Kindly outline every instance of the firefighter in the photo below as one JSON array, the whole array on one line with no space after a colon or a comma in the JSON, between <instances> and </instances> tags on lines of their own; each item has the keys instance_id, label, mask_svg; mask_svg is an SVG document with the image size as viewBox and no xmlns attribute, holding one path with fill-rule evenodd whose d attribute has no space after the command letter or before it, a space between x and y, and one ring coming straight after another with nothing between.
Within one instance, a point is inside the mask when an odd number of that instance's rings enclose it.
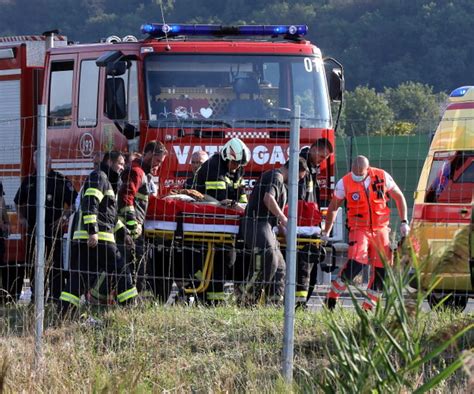
<instances>
[{"instance_id":1,"label":"firefighter","mask_svg":"<svg viewBox=\"0 0 474 394\"><path fill-rule=\"evenodd\" d=\"M329 140L321 138L315 141L310 147L306 147L301 150L300 155L302 157L306 160L309 171L307 175L298 183L298 199L310 202L314 202L321 206L320 193L320 186L318 180L318 176L320 173L320 165L327 160L334 151L333 147Z\"/></svg>"},{"instance_id":2,"label":"firefighter","mask_svg":"<svg viewBox=\"0 0 474 394\"><path fill-rule=\"evenodd\" d=\"M407 236L410 230L407 218L407 204L403 194L391 176L384 170L369 166L369 160L363 156L357 156L352 165L352 171L344 176L336 185L334 195L329 205L325 226L322 237L326 239L331 230L337 215L337 211L346 201L347 218L349 233L349 239L348 260L339 273L337 279L332 281L331 288L326 298L325 303L329 310L334 309L338 297L346 290L347 286L362 270L365 265L370 264L371 272L367 290L367 297L362 305L365 310L371 310L377 303L382 290L385 272L383 261L391 263L391 250L389 236L390 209L387 204L389 197L394 198L401 221L400 230L402 237Z\"/></svg>"},{"instance_id":3,"label":"firefighter","mask_svg":"<svg viewBox=\"0 0 474 394\"><path fill-rule=\"evenodd\" d=\"M163 163L168 153L163 143L156 141L149 141L145 147L142 156L135 159L127 169L122 173L122 185L118 194L119 215L129 231L133 241L123 253L128 264L132 263L133 274L136 279L138 292L146 289L146 276L151 267L147 267L146 261L145 242L143 227L148 206L149 196L157 193L156 186L152 180L152 174L156 173Z\"/></svg>"},{"instance_id":4,"label":"firefighter","mask_svg":"<svg viewBox=\"0 0 474 394\"><path fill-rule=\"evenodd\" d=\"M47 151L46 172L47 172L46 187L45 216L45 233L46 285L45 290L49 289L49 298L57 302L63 289L64 281L61 263L62 253L63 225L67 222L77 196L71 181L59 172L52 170L50 156ZM26 247L26 263L29 270L30 285L33 299L34 295L34 270L35 250L36 208L37 204L36 197L37 182L36 165L36 150L33 156L33 163L35 172L23 180L14 198L20 224L22 231L26 231L25 243ZM23 272L19 272L19 276L16 280L20 286L23 282Z\"/></svg>"},{"instance_id":5,"label":"firefighter","mask_svg":"<svg viewBox=\"0 0 474 394\"><path fill-rule=\"evenodd\" d=\"M246 144L238 138L232 138L225 144L220 152L213 155L211 158L201 165L195 176L194 188L200 192L208 195L220 201L222 205L235 205L236 202L243 203L247 203L247 198L244 190L243 179L244 167L250 160L250 151Z\"/></svg>"},{"instance_id":6,"label":"firefighter","mask_svg":"<svg viewBox=\"0 0 474 394\"><path fill-rule=\"evenodd\" d=\"M124 304L129 302L137 296L137 290L133 285L130 271L125 264L118 251L115 240L115 234L125 230L124 224L117 219L117 191L120 181L120 174L123 170L125 162L124 157L120 152L112 151L106 153L101 161L99 169L95 170L87 177L82 188L80 207L75 218L77 218L73 235L70 272L66 290L61 293L61 300L60 311L63 316L72 308L75 312L79 306L80 297L98 274L103 271L109 275L114 274L117 291L117 300L119 304Z\"/></svg>"},{"instance_id":7,"label":"firefighter","mask_svg":"<svg viewBox=\"0 0 474 394\"><path fill-rule=\"evenodd\" d=\"M183 185L185 189L193 189L193 186L196 174L201 165L209 159L208 153L205 151L200 151L194 152L191 157L191 164L192 176L186 179L185 183Z\"/></svg>"},{"instance_id":8,"label":"firefighter","mask_svg":"<svg viewBox=\"0 0 474 394\"><path fill-rule=\"evenodd\" d=\"M8 238L10 228L10 224L8 216L4 196L3 185L0 181L0 301L4 300L11 294L12 288L11 277L9 276L14 274L9 272L11 271L8 266L8 261L5 261L5 239Z\"/></svg>"},{"instance_id":9,"label":"firefighter","mask_svg":"<svg viewBox=\"0 0 474 394\"><path fill-rule=\"evenodd\" d=\"M330 141L325 138L319 138L313 142L311 146L303 148L300 153L300 157L305 158L309 170L305 177L298 183L298 199L304 201L316 203L318 209L321 207L320 188L318 177L320 173L320 165L328 159L334 150ZM298 252L296 276L296 286L295 299L297 308L305 308L315 286L317 277L317 269L316 265L319 261L324 252L312 245L308 245L303 249Z\"/></svg>"},{"instance_id":10,"label":"firefighter","mask_svg":"<svg viewBox=\"0 0 474 394\"><path fill-rule=\"evenodd\" d=\"M273 230L278 225L281 233L286 233L287 221L283 209L287 202L287 190L289 161L282 168L264 172L255 186L250 196L241 225L241 232L246 249L253 251L253 273L250 280L246 285L244 291L244 303L254 304L258 302L263 292L266 300L272 303L279 304L283 301L284 291L285 261L280 249L276 236ZM303 178L308 172L307 161L300 157L298 165L299 180Z\"/></svg>"},{"instance_id":11,"label":"firefighter","mask_svg":"<svg viewBox=\"0 0 474 394\"><path fill-rule=\"evenodd\" d=\"M237 203L247 203L247 197L244 190L243 177L244 172L243 167L247 165L250 160L250 151L246 144L238 138L232 138L225 144L220 152L215 154L208 160L201 165L195 176L194 189L204 194L206 194L218 200L222 205L231 207L244 211ZM226 300L227 296L224 292L224 283L225 279L233 279L233 275L232 270L236 260L236 255L235 250L226 250L222 247L217 246L218 249L214 258L214 268L213 277L210 286L210 290L206 294L206 301L210 304L215 304Z\"/></svg>"}]
</instances>

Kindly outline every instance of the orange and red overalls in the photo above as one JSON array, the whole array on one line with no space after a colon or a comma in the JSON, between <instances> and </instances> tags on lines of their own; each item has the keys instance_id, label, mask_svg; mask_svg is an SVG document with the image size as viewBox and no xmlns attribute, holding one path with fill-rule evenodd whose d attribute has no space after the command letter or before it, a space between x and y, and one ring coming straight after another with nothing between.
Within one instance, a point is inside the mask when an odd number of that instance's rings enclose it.
<instances>
[{"instance_id":1,"label":"orange and red overalls","mask_svg":"<svg viewBox=\"0 0 474 394\"><path fill-rule=\"evenodd\" d=\"M389 199L384 170L372 167L367 171L371 181L367 189L364 181L355 183L350 173L343 177L347 214L347 222L349 230L349 238L348 261L341 270L338 276L332 283L327 298L337 299L347 288L346 283L359 274L364 265L370 264L372 268L367 290L367 299L363 304L364 309L372 309L376 304L383 286L383 276L384 270L383 260L391 263L391 250L389 236L390 230L389 226L390 214L390 208L386 205Z\"/></svg>"}]
</instances>

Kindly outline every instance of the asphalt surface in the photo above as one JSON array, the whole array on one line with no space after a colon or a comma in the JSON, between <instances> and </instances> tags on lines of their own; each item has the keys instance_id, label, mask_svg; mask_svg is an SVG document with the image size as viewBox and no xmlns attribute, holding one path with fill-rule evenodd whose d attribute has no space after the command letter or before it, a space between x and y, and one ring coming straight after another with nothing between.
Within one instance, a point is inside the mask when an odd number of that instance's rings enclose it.
<instances>
[{"instance_id":1,"label":"asphalt surface","mask_svg":"<svg viewBox=\"0 0 474 394\"><path fill-rule=\"evenodd\" d=\"M309 310L316 311L321 310L328 288L327 286L318 286L312 296L308 303ZM350 309L354 307L352 300L349 294L344 294L346 295L341 296L338 302L341 307ZM474 298L470 298L464 313L474 313ZM425 301L422 307L424 311L428 311L431 309L427 301ZM356 297L360 305L363 301L363 297Z\"/></svg>"}]
</instances>

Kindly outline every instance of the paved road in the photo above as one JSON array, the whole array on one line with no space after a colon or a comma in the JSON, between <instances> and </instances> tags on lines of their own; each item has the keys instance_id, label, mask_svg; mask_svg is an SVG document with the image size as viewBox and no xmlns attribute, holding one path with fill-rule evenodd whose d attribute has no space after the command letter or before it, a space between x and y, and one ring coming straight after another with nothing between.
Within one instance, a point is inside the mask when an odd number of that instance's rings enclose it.
<instances>
[{"instance_id":1,"label":"paved road","mask_svg":"<svg viewBox=\"0 0 474 394\"><path fill-rule=\"evenodd\" d=\"M312 296L308 304L309 308L316 311L321 309L326 293L322 292ZM353 308L353 304L350 296L344 296L346 297L341 297L339 301L343 308ZM474 313L474 299L470 298L467 306L463 313ZM423 310L428 311L431 309L426 301L423 304ZM359 303L362 303L362 298L358 297Z\"/></svg>"}]
</instances>

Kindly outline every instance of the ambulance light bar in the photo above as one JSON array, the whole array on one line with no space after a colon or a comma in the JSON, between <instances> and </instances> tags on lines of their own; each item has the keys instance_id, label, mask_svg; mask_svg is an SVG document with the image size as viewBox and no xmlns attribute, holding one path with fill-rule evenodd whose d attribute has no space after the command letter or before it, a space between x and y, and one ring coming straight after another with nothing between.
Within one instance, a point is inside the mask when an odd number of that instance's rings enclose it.
<instances>
[{"instance_id":1,"label":"ambulance light bar","mask_svg":"<svg viewBox=\"0 0 474 394\"><path fill-rule=\"evenodd\" d=\"M158 37L182 35L213 36L226 36L230 35L237 36L269 36L286 35L295 37L305 35L309 28L305 25L248 25L232 26L210 25L198 25L164 24L148 23L141 26L141 33L148 34L153 37Z\"/></svg>"},{"instance_id":2,"label":"ambulance light bar","mask_svg":"<svg viewBox=\"0 0 474 394\"><path fill-rule=\"evenodd\" d=\"M451 92L450 97L462 97L472 88L474 88L474 86L462 86L464 87L460 87Z\"/></svg>"}]
</instances>

